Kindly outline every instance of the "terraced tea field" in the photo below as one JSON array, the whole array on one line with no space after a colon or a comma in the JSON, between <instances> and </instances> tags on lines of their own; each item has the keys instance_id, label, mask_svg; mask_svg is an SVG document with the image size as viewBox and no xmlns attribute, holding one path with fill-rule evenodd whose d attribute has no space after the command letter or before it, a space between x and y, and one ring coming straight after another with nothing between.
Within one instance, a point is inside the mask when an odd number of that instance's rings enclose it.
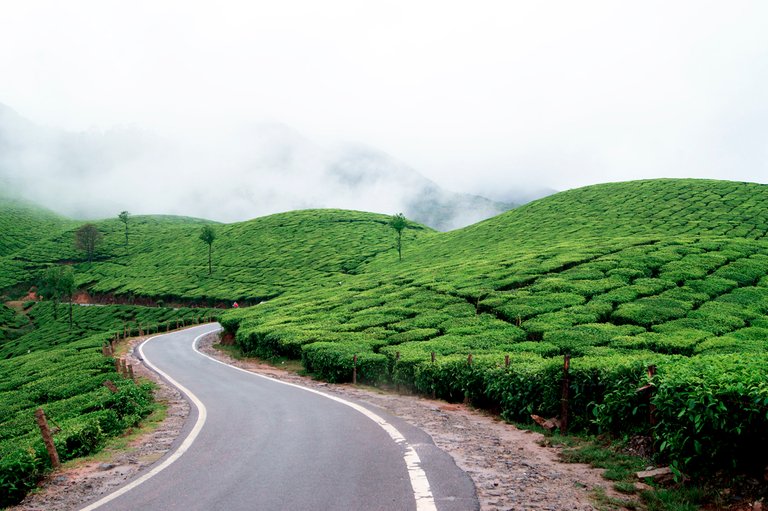
<instances>
[{"instance_id":1,"label":"terraced tea field","mask_svg":"<svg viewBox=\"0 0 768 511\"><path fill-rule=\"evenodd\" d=\"M306 367L327 379L350 380L353 355L357 356L359 378L374 382L396 381L417 391L498 408L507 419L528 421L531 413L547 416L559 415L563 355L571 355L571 427L620 433L649 433L648 399L634 390L648 383L647 366L659 368L653 380L657 446L681 469L761 464L768 422L768 242L768 187L763 185L691 180L659 180L596 186L558 194L468 228L419 240L401 265L390 252L369 262L354 282L285 295L254 308L230 313L223 320L244 350L262 355L301 356Z\"/></svg>"},{"instance_id":2,"label":"terraced tea field","mask_svg":"<svg viewBox=\"0 0 768 511\"><path fill-rule=\"evenodd\" d=\"M100 449L107 437L114 436L139 423L151 408L151 387L138 385L116 373L114 359L103 355L100 348L116 334L164 331L181 323L192 324L215 315L217 311L206 309L178 309L130 306L90 307L75 306L73 310L73 328L69 328L67 315L60 311L59 320L54 320L51 303L39 303L28 310L31 327L28 333L0 343L0 472L0 507L18 501L50 467L50 462L35 422L35 409L43 407L48 418L60 431L54 438L60 458L65 460L85 455ZM18 320L12 311L2 316L2 325ZM115 394L102 384L107 380L114 382L118 390Z\"/></svg>"},{"instance_id":3,"label":"terraced tea field","mask_svg":"<svg viewBox=\"0 0 768 511\"><path fill-rule=\"evenodd\" d=\"M386 216L359 212L332 210L307 210L265 217L242 223L214 226L216 238L213 244L213 275L207 275L207 246L199 240L200 227L209 222L181 217L132 217L129 222L129 245L125 248L124 225L116 219L95 222L105 241L97 250L95 263L89 264L73 249L74 227L46 240L33 244L0 261L0 288L34 281L49 264L59 261L73 261L79 286L88 288L91 293L149 297L154 299L192 301L202 304L233 301L258 302L278 295L288 288L299 288L316 283L338 282L356 273L362 264L391 247L391 236ZM406 250L412 240L434 232L417 224L403 233Z\"/></svg>"},{"instance_id":4,"label":"terraced tea field","mask_svg":"<svg viewBox=\"0 0 768 511\"><path fill-rule=\"evenodd\" d=\"M355 358L358 378L369 383L394 384L419 392L493 408L509 420L529 421L531 412L548 418L560 415L564 356L570 356L568 412L571 430L652 435L661 461L671 462L675 470L691 473L721 469L762 470L768 448L768 185L703 180L654 180L600 185L557 194L464 229L442 234L412 223L404 232L403 260L399 262L387 216L335 210L289 212L231 225L214 225L213 274L207 275L207 247L198 239L203 220L161 217L131 217L129 244L124 246L123 224L116 219L96 222L105 239L91 265L72 249L72 224L3 253L0 287L26 289L50 264L72 263L78 286L96 295L205 304L240 302L257 306L228 311L221 320L244 352L301 359L308 370L333 382L350 380ZM77 324L81 331L71 337L52 326L45 304L29 311L42 325L34 332L2 341L0 354L12 361L24 356L24 348L59 349L52 340L73 341L101 321L99 311L81 312ZM118 311L102 324L107 330L121 327ZM0 310L7 332L17 332L13 317Z\"/></svg>"}]
</instances>

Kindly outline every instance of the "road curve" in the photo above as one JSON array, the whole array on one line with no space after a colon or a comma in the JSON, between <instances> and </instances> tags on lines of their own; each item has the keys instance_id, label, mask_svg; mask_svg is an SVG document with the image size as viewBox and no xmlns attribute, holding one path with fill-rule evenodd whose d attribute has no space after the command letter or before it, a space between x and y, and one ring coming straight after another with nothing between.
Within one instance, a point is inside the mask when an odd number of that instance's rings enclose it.
<instances>
[{"instance_id":1,"label":"road curve","mask_svg":"<svg viewBox=\"0 0 768 511\"><path fill-rule=\"evenodd\" d=\"M82 511L165 510L364 510L463 511L480 509L472 482L424 432L367 404L353 403L309 389L258 376L211 359L193 349L197 338L220 327L214 323L151 338L140 347L146 363L184 393L193 405L184 430L169 453L148 470L112 494L85 504Z\"/></svg>"}]
</instances>

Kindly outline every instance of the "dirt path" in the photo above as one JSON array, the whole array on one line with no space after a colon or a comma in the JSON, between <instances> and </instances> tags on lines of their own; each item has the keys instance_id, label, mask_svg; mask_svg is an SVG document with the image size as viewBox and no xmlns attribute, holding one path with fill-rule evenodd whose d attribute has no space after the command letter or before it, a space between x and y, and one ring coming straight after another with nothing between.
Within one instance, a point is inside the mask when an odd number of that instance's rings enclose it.
<instances>
[{"instance_id":1,"label":"dirt path","mask_svg":"<svg viewBox=\"0 0 768 511\"><path fill-rule=\"evenodd\" d=\"M594 488L601 487L610 495L617 496L608 481L601 478L601 471L579 464L565 464L558 461L558 449L540 446L541 435L518 429L495 418L464 406L407 395L401 395L360 387L322 383L265 364L235 360L211 347L216 336L210 336L202 342L202 351L231 364L279 379L319 389L328 393L370 403L419 427L431 435L437 446L449 453L460 467L468 473L475 483L482 509L491 511L502 510L595 510L589 496ZM85 500L108 493L161 457L168 450L180 431L190 407L176 390L166 385L129 354L129 358L140 375L158 382L157 398L168 403L168 417L157 429L132 442L127 451L114 453L107 459L78 463L47 478L40 491L27 497L23 503L10 509L14 511L60 511L77 509ZM144 339L133 339L130 346L136 345Z\"/></svg>"}]
</instances>

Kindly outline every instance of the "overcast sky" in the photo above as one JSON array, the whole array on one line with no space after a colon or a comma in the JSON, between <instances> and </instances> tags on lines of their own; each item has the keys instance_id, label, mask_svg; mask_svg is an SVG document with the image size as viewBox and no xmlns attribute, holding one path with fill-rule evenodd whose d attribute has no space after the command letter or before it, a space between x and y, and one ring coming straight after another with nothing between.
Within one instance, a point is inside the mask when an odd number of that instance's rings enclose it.
<instances>
[{"instance_id":1,"label":"overcast sky","mask_svg":"<svg viewBox=\"0 0 768 511\"><path fill-rule=\"evenodd\" d=\"M0 101L36 123L72 130L103 130L116 125L133 126L167 134L190 131L199 133L242 122L280 122L318 143L358 142L380 149L450 189L496 195L520 186L566 189L599 182L656 177L706 177L768 183L768 1L562 1L431 1L297 0L235 2L67 0L0 0Z\"/></svg>"}]
</instances>

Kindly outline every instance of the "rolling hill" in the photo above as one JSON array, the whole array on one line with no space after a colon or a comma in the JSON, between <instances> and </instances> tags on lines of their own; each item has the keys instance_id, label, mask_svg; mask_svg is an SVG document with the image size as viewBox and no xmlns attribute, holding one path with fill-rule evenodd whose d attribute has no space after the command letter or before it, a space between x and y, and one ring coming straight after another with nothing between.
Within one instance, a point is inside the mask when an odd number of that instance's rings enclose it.
<instances>
[{"instance_id":1,"label":"rolling hill","mask_svg":"<svg viewBox=\"0 0 768 511\"><path fill-rule=\"evenodd\" d=\"M331 290L319 288L281 296L256 308L229 313L223 320L244 350L264 355L301 356L307 369L332 380L350 379L353 354L357 356L360 377L375 382L393 380L421 392L432 392L449 399L465 399L500 409L508 419L527 420L530 413L557 415L562 356L572 356L573 386L579 398L571 400L574 428L625 431L647 431L647 404L631 392L647 382L646 366L658 366L657 393L669 401L656 403L657 431L665 452L681 466L721 466L728 458L735 463L759 463L744 446L764 445L768 406L768 244L765 237L768 224L768 185L692 180L658 180L600 185L557 194L464 229L416 240L401 265L389 251L368 262L355 280ZM734 399L758 403L747 410L732 411ZM705 439L720 446L704 453L698 448ZM711 402L723 404L719 413L711 413ZM690 387L692 374L704 385Z\"/></svg>"},{"instance_id":2,"label":"rolling hill","mask_svg":"<svg viewBox=\"0 0 768 511\"><path fill-rule=\"evenodd\" d=\"M259 305L225 313L222 322L244 352L301 359L308 370L328 380L350 380L354 355L360 379L376 383L396 383L417 391L494 408L509 420L528 421L531 413L552 417L559 413L563 356L570 356L570 427L621 434L653 434L661 455L678 470L708 470L726 466L754 469L766 456L768 413L768 185L702 180L649 180L587 187L557 194L459 230L441 234L414 223L405 232L403 260L399 262L387 216L340 210L307 210L269 216L235 224L215 225L214 273L207 276L206 246L197 238L204 221L185 218L138 217L131 219L129 245L124 247L123 226L117 219L96 222L106 241L90 265L71 249L72 224L46 238L40 237L3 258L2 286L29 284L44 267L61 262L74 263L79 285L99 296L215 304L236 300ZM635 390L651 384L652 396ZM651 377L646 372L653 365L659 372Z\"/></svg>"}]
</instances>

